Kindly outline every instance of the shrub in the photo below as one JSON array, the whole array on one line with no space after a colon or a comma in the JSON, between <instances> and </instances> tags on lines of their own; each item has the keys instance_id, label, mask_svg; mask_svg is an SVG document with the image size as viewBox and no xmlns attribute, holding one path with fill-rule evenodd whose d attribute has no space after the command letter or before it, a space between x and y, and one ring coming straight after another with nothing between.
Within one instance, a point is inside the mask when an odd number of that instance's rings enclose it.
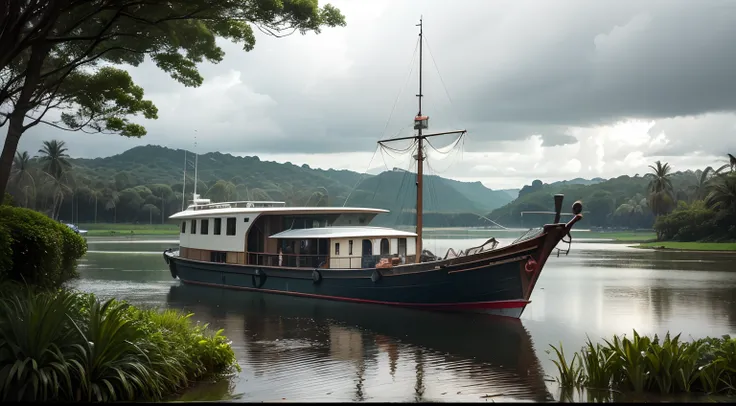
<instances>
[{"instance_id":1,"label":"shrub","mask_svg":"<svg viewBox=\"0 0 736 406\"><path fill-rule=\"evenodd\" d=\"M709 209L704 207L701 202L695 202L691 205L680 205L676 210L669 214L657 217L654 227L660 240L691 241L703 240L713 236L719 233L719 228L715 221L716 217L716 213Z\"/></svg>"},{"instance_id":2,"label":"shrub","mask_svg":"<svg viewBox=\"0 0 736 406\"><path fill-rule=\"evenodd\" d=\"M85 254L87 249L86 241L64 224L57 222L42 214L29 209L6 206L0 206L0 252L5 260L0 260L0 277L18 281L24 281L28 284L49 287L57 286L76 275L76 261Z\"/></svg>"},{"instance_id":3,"label":"shrub","mask_svg":"<svg viewBox=\"0 0 736 406\"><path fill-rule=\"evenodd\" d=\"M679 341L680 336L671 337L668 332L662 341L656 334L653 338L641 336L634 330L632 338L614 336L612 341L605 341L606 345L594 345L589 341L580 353L574 353L572 363L568 364L561 347L559 350L553 346L557 359L552 361L558 366L560 376L558 380L563 387L583 386L593 389L611 389L628 391L638 393L647 391L665 394L684 392L721 393L730 395L736 394L736 340L726 336L719 338L709 338L687 342ZM584 360L576 366L575 359Z\"/></svg>"},{"instance_id":4,"label":"shrub","mask_svg":"<svg viewBox=\"0 0 736 406\"><path fill-rule=\"evenodd\" d=\"M15 202L13 196L10 194L6 192L5 191L4 197L2 201L0 201L0 205L15 206Z\"/></svg>"},{"instance_id":5,"label":"shrub","mask_svg":"<svg viewBox=\"0 0 736 406\"><path fill-rule=\"evenodd\" d=\"M151 310L140 310L126 303L110 300L102 303L89 294L74 293L63 290L21 289L15 284L0 286L0 399L24 401L58 400L63 401L112 401L161 400L190 385L195 379L226 374L239 367L229 344L219 331L214 333L205 326L195 325L189 321L191 317L171 310L161 313Z\"/></svg>"}]
</instances>

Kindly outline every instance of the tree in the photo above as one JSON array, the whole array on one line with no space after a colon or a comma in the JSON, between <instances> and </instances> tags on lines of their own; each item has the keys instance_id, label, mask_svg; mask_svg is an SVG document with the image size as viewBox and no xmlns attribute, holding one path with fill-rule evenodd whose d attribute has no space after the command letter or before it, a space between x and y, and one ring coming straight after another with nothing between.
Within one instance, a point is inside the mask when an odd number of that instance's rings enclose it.
<instances>
[{"instance_id":1,"label":"tree","mask_svg":"<svg viewBox=\"0 0 736 406\"><path fill-rule=\"evenodd\" d=\"M39 160L44 171L53 177L60 178L62 173L70 169L71 165L67 159L71 157L67 153L68 150L65 145L65 141L52 140L43 142L43 147L38 151L41 155Z\"/></svg>"},{"instance_id":2,"label":"tree","mask_svg":"<svg viewBox=\"0 0 736 406\"><path fill-rule=\"evenodd\" d=\"M664 214L670 211L674 205L673 187L670 178L671 172L671 168L667 162L663 164L659 161L655 161L655 165L648 166L653 170L651 174L652 178L648 186L649 192L649 205L656 216Z\"/></svg>"},{"instance_id":3,"label":"tree","mask_svg":"<svg viewBox=\"0 0 736 406\"><path fill-rule=\"evenodd\" d=\"M736 214L736 174L731 173L713 184L705 200L705 203L708 208L715 210L721 210Z\"/></svg>"},{"instance_id":4,"label":"tree","mask_svg":"<svg viewBox=\"0 0 736 406\"><path fill-rule=\"evenodd\" d=\"M25 151L16 153L12 168L10 182L23 197L23 207L33 207L31 203L35 201L36 189L35 180L33 175L31 172L31 158L27 151Z\"/></svg>"},{"instance_id":5,"label":"tree","mask_svg":"<svg viewBox=\"0 0 736 406\"><path fill-rule=\"evenodd\" d=\"M145 128L130 121L130 117L141 114L148 119L157 119L157 108L149 101L143 99L143 89L135 85L125 71L109 65L140 65L147 55L160 68L186 86L200 86L203 80L196 66L205 59L216 64L222 60L224 53L215 40L218 36L242 44L245 51L250 51L256 45L251 24L267 34L278 37L295 33L320 32L321 26L345 26L344 16L329 4L320 9L316 0L253 1L249 0L124 0L89 1L69 0L17 0L0 5L0 101L0 126L8 125L6 140L0 160L0 196L6 190L13 159L21 136L28 129L42 122L67 130L111 133L132 137L140 137L146 134ZM55 109L63 111L58 122L44 121L47 112Z\"/></svg>"}]
</instances>

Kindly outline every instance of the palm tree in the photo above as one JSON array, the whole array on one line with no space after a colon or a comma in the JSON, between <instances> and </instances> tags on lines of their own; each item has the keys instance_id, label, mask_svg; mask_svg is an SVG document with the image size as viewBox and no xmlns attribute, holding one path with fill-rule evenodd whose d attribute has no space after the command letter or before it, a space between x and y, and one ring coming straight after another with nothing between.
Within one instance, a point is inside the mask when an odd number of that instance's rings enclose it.
<instances>
[{"instance_id":1,"label":"palm tree","mask_svg":"<svg viewBox=\"0 0 736 406\"><path fill-rule=\"evenodd\" d=\"M710 191L705 200L706 206L714 210L721 210L736 213L736 174L733 173L723 177L717 182L716 182L711 186Z\"/></svg>"},{"instance_id":2,"label":"palm tree","mask_svg":"<svg viewBox=\"0 0 736 406\"><path fill-rule=\"evenodd\" d=\"M648 166L653 170L650 174L652 178L649 184L649 205L656 216L669 212L674 204L673 189L670 178L671 174L671 168L667 162L663 164L659 161L655 161L655 165Z\"/></svg>"},{"instance_id":3,"label":"palm tree","mask_svg":"<svg viewBox=\"0 0 736 406\"><path fill-rule=\"evenodd\" d=\"M215 202L224 202L233 201L237 197L236 186L230 182L222 180L217 180L207 191L204 196L211 199Z\"/></svg>"},{"instance_id":4,"label":"palm tree","mask_svg":"<svg viewBox=\"0 0 736 406\"><path fill-rule=\"evenodd\" d=\"M35 201L36 187L34 178L31 172L31 158L27 151L17 152L12 165L10 180L10 185L16 188L21 195L22 193L24 201L23 207L30 207L29 202Z\"/></svg>"},{"instance_id":5,"label":"palm tree","mask_svg":"<svg viewBox=\"0 0 736 406\"><path fill-rule=\"evenodd\" d=\"M119 193L113 189L107 188L102 192L103 200L105 206L105 210L114 209L114 223L116 223L116 214L117 204L119 201Z\"/></svg>"},{"instance_id":6,"label":"palm tree","mask_svg":"<svg viewBox=\"0 0 736 406\"><path fill-rule=\"evenodd\" d=\"M92 188L94 189L90 189L89 199L89 203L92 203L94 201L95 208L94 209L94 223L97 223L98 201L99 199L104 198L102 191Z\"/></svg>"},{"instance_id":7,"label":"palm tree","mask_svg":"<svg viewBox=\"0 0 736 406\"><path fill-rule=\"evenodd\" d=\"M71 168L71 165L67 159L71 157L66 153L68 150L65 146L65 141L52 140L43 142L43 147L38 151L41 155L39 160L44 171L57 178L61 177L61 174Z\"/></svg>"},{"instance_id":8,"label":"palm tree","mask_svg":"<svg viewBox=\"0 0 736 406\"><path fill-rule=\"evenodd\" d=\"M54 176L44 171L44 186L52 198L52 205L50 215L53 219L58 219L60 209L66 195L74 193L69 185L70 178L67 172L62 172Z\"/></svg>"},{"instance_id":9,"label":"palm tree","mask_svg":"<svg viewBox=\"0 0 736 406\"><path fill-rule=\"evenodd\" d=\"M697 181L695 185L691 185L689 189L692 191L692 200L700 200L704 199L707 193L707 189L708 185L717 173L711 166L709 166L699 173L696 172Z\"/></svg>"},{"instance_id":10,"label":"palm tree","mask_svg":"<svg viewBox=\"0 0 736 406\"><path fill-rule=\"evenodd\" d=\"M621 204L615 211L613 215L617 217L621 217L626 219L626 223L630 226L634 226L639 224L639 219L645 215L645 211L648 210L648 204L647 199L639 194L630 199L625 203Z\"/></svg>"}]
</instances>

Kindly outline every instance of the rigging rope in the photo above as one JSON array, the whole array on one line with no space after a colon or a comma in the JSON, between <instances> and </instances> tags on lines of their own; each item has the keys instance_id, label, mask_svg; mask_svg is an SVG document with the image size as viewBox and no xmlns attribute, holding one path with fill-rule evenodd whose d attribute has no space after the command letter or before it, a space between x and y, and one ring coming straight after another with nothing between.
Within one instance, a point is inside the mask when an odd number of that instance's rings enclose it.
<instances>
[{"instance_id":1,"label":"rigging rope","mask_svg":"<svg viewBox=\"0 0 736 406\"><path fill-rule=\"evenodd\" d=\"M376 155L378 151L378 146L374 151L373 155L371 158L365 171L361 176L356 184L355 184L343 203L344 208L353 192L356 190L360 183L364 180L365 176L370 168L370 166Z\"/></svg>"},{"instance_id":2,"label":"rigging rope","mask_svg":"<svg viewBox=\"0 0 736 406\"><path fill-rule=\"evenodd\" d=\"M456 122L459 121L452 98L450 96L444 81L432 53L426 34L423 34L422 36L426 45L427 45L428 51L429 54L439 78L444 90L447 97L450 103L450 108L453 118Z\"/></svg>"},{"instance_id":3,"label":"rigging rope","mask_svg":"<svg viewBox=\"0 0 736 406\"><path fill-rule=\"evenodd\" d=\"M409 65L410 69L403 87L400 89L399 93L396 98L383 131L381 137L385 136L386 131L390 122L394 112L397 104L401 96L406 88L408 84L414 69L414 61L416 58L417 51L419 46L419 38L418 38L412 58Z\"/></svg>"}]
</instances>

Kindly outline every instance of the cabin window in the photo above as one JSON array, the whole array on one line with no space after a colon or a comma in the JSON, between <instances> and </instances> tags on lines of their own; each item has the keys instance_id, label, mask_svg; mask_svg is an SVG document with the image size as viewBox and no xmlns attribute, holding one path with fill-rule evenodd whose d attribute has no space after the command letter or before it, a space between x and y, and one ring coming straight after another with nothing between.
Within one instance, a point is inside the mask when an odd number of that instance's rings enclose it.
<instances>
[{"instance_id":1,"label":"cabin window","mask_svg":"<svg viewBox=\"0 0 736 406\"><path fill-rule=\"evenodd\" d=\"M207 235L209 230L209 220L207 219L203 219L201 220L200 229L200 234L205 235Z\"/></svg>"},{"instance_id":2,"label":"cabin window","mask_svg":"<svg viewBox=\"0 0 736 406\"><path fill-rule=\"evenodd\" d=\"M339 243L335 243L335 255L338 256L340 255L340 245Z\"/></svg>"},{"instance_id":3,"label":"cabin window","mask_svg":"<svg viewBox=\"0 0 736 406\"><path fill-rule=\"evenodd\" d=\"M221 218L216 218L214 219L213 230L213 235L220 235L221 233Z\"/></svg>"},{"instance_id":4,"label":"cabin window","mask_svg":"<svg viewBox=\"0 0 736 406\"><path fill-rule=\"evenodd\" d=\"M225 252L211 251L210 254L210 261L213 262L225 263L226 261L227 253Z\"/></svg>"},{"instance_id":5,"label":"cabin window","mask_svg":"<svg viewBox=\"0 0 736 406\"><path fill-rule=\"evenodd\" d=\"M399 238L398 241L398 254L401 256L406 256L407 250L407 239L405 238Z\"/></svg>"},{"instance_id":6,"label":"cabin window","mask_svg":"<svg viewBox=\"0 0 736 406\"><path fill-rule=\"evenodd\" d=\"M382 238L380 242L380 255L389 255L390 247L389 240L385 238Z\"/></svg>"},{"instance_id":7,"label":"cabin window","mask_svg":"<svg viewBox=\"0 0 736 406\"><path fill-rule=\"evenodd\" d=\"M236 235L236 218L232 217L231 218L227 218L226 229L226 235L232 236Z\"/></svg>"},{"instance_id":8,"label":"cabin window","mask_svg":"<svg viewBox=\"0 0 736 406\"><path fill-rule=\"evenodd\" d=\"M185 233L186 231L186 221L182 221L181 226L181 233Z\"/></svg>"},{"instance_id":9,"label":"cabin window","mask_svg":"<svg viewBox=\"0 0 736 406\"><path fill-rule=\"evenodd\" d=\"M349 240L349 251L348 255L351 256L353 255L353 240Z\"/></svg>"},{"instance_id":10,"label":"cabin window","mask_svg":"<svg viewBox=\"0 0 736 406\"><path fill-rule=\"evenodd\" d=\"M191 221L190 233L192 234L196 234L196 229L197 221L198 220L194 219L192 220Z\"/></svg>"}]
</instances>

